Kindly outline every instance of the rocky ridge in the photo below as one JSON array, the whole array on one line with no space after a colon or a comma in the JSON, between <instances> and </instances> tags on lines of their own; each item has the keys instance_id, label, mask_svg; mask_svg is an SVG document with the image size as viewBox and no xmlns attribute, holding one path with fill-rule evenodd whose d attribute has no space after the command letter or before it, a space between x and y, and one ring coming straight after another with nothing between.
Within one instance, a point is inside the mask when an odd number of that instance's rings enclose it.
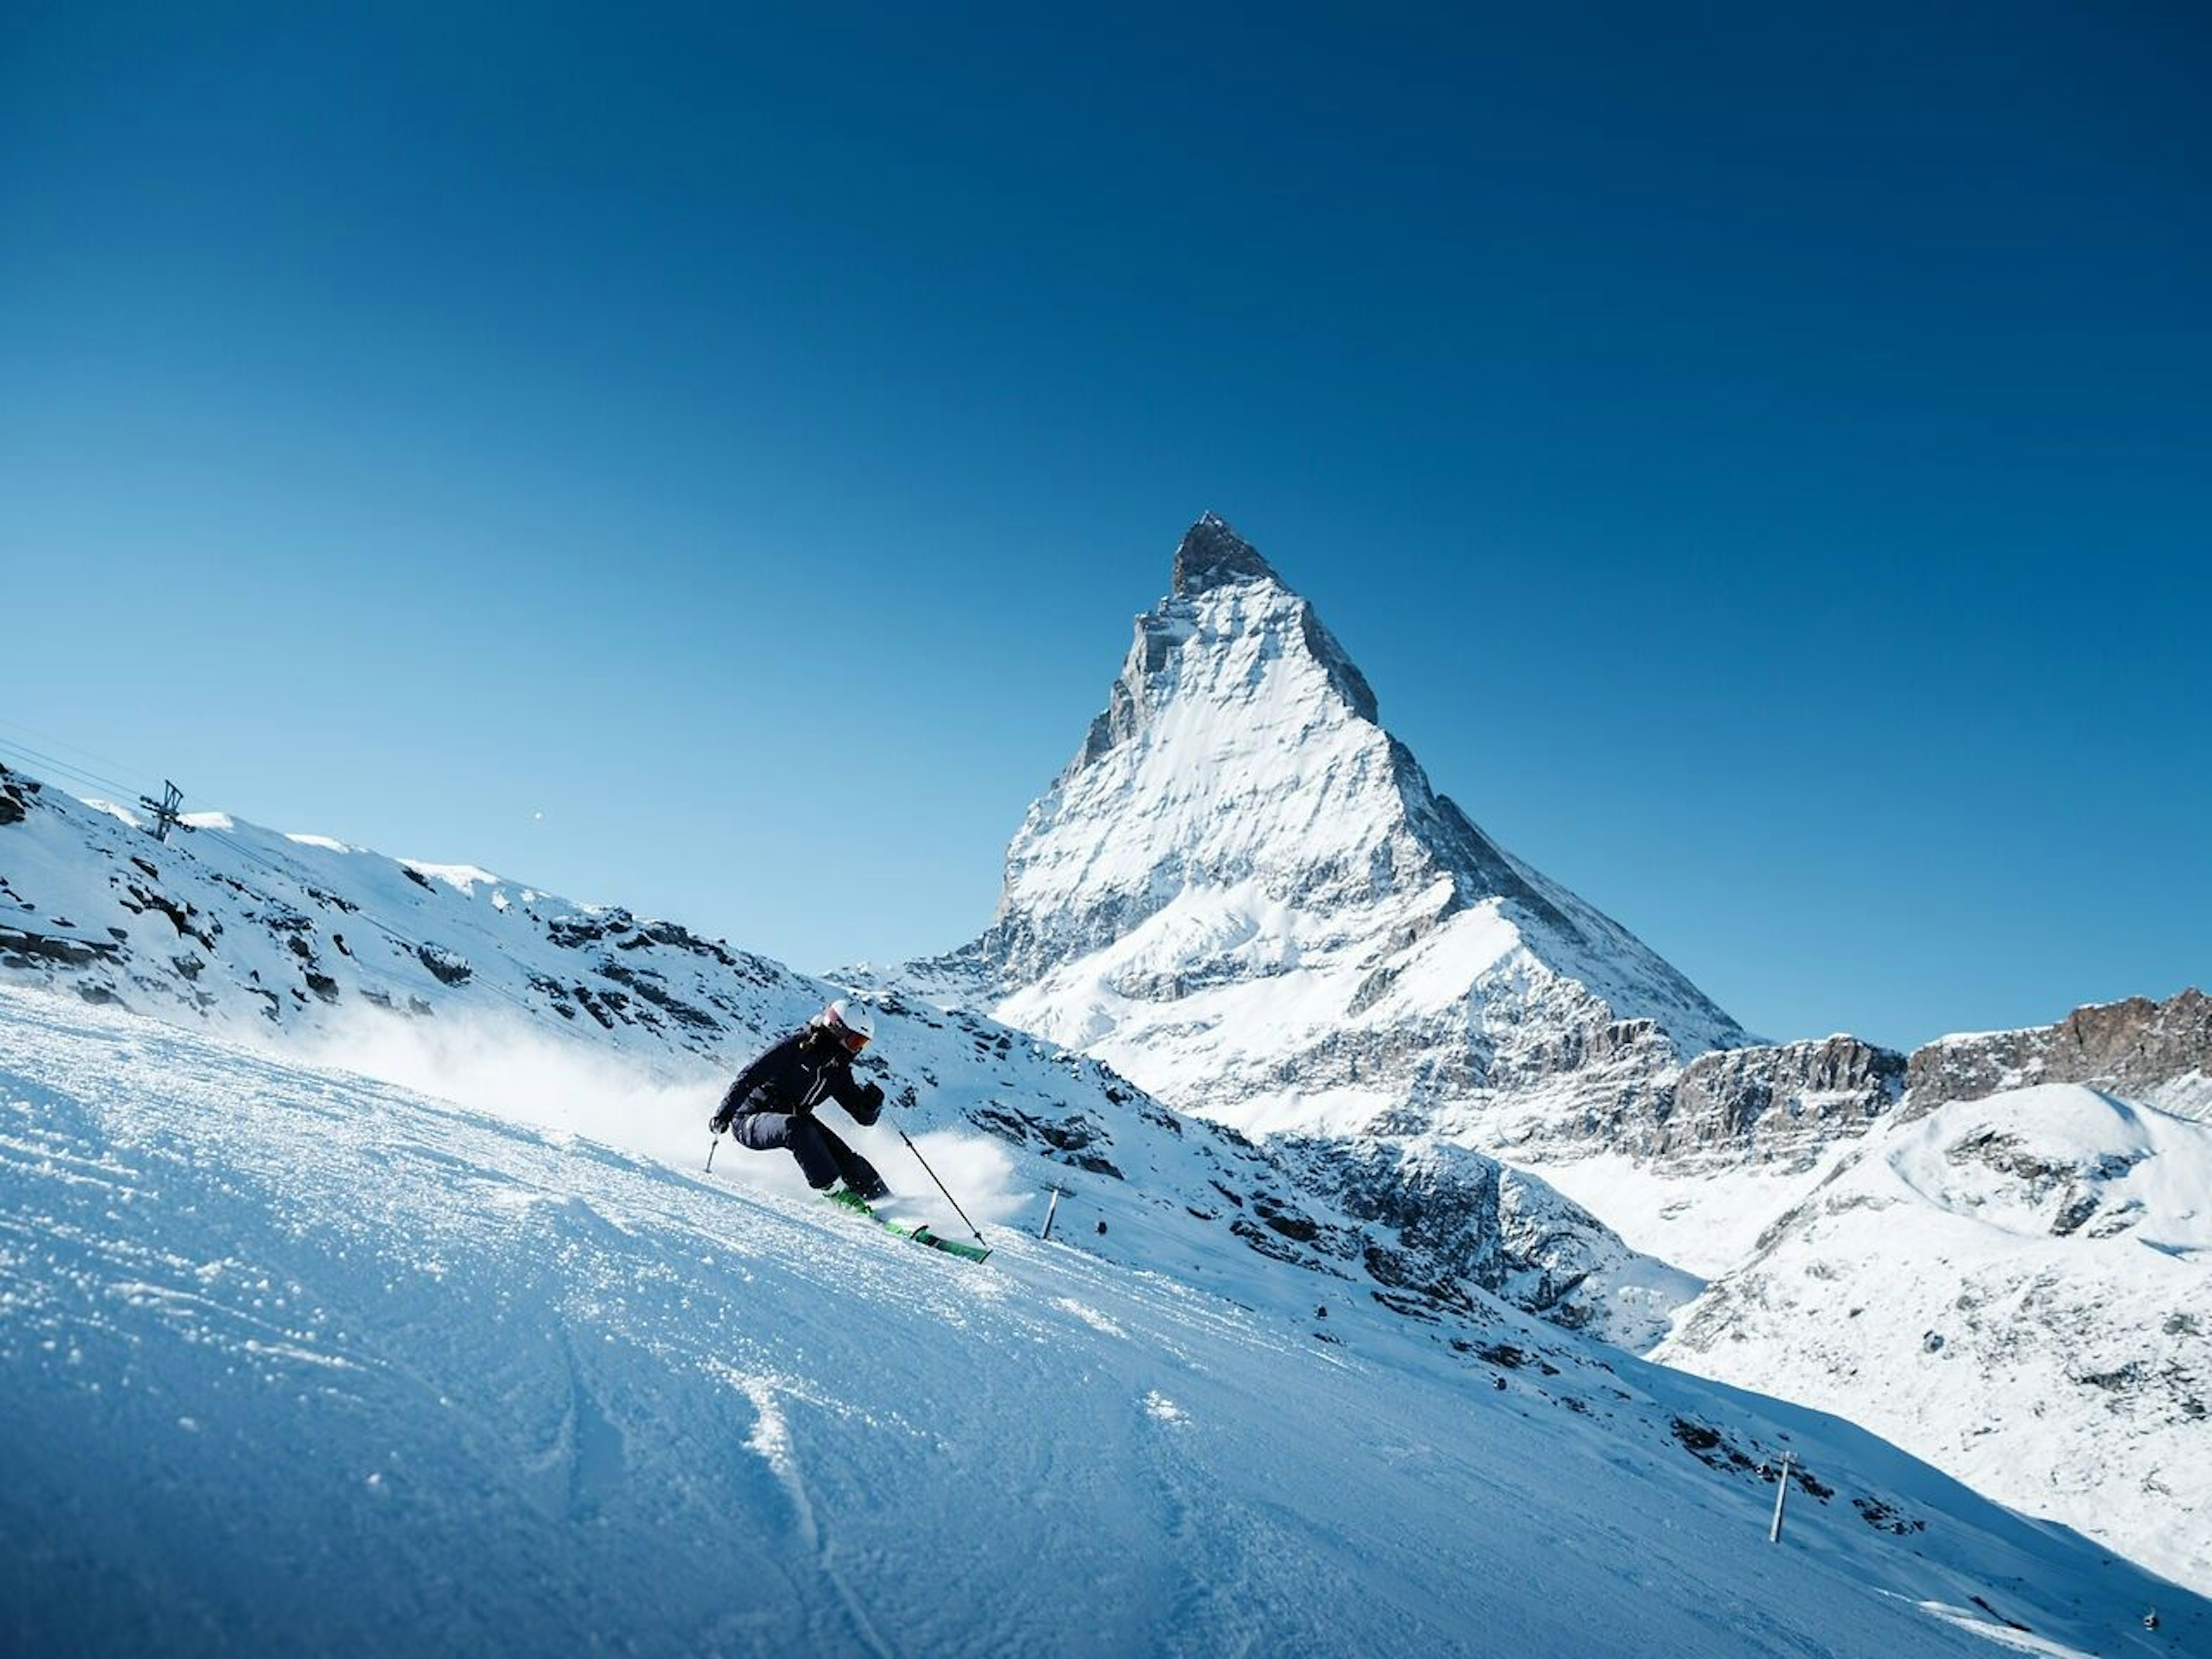
<instances>
[{"instance_id":1,"label":"rocky ridge","mask_svg":"<svg viewBox=\"0 0 2212 1659\"><path fill-rule=\"evenodd\" d=\"M2014 1089L2045 1083L2081 1084L2101 1088L2191 1117L2212 1119L2212 998L2191 987L2160 1003L2142 996L2079 1007L2055 1025L2001 1032L1945 1036L1915 1051L1909 1060L1901 1115L1919 1117L1948 1103L1974 1101Z\"/></svg>"},{"instance_id":2,"label":"rocky ridge","mask_svg":"<svg viewBox=\"0 0 2212 1659\"><path fill-rule=\"evenodd\" d=\"M2143 996L2080 1007L2051 1025L1996 1032L1947 1036L1905 1054L1848 1036L1709 1052L1689 1061L1665 1090L1644 1101L1625 1097L1627 1109L1603 1128L1610 1147L1673 1167L1776 1161L1807 1169L1836 1143L1858 1138L1891 1113L1908 1121L1942 1108L2045 1082L2088 1085L2188 1117L2212 1118L2212 999L2192 987L2161 1002Z\"/></svg>"}]
</instances>

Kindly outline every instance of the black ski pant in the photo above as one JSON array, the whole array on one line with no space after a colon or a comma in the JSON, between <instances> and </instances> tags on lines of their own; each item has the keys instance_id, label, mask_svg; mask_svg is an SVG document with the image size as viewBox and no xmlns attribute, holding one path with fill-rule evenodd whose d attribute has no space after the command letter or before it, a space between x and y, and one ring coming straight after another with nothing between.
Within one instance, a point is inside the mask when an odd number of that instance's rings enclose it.
<instances>
[{"instance_id":1,"label":"black ski pant","mask_svg":"<svg viewBox=\"0 0 2212 1659\"><path fill-rule=\"evenodd\" d=\"M732 1128L734 1137L744 1146L757 1151L790 1150L811 1187L825 1190L839 1179L862 1195L875 1194L884 1184L873 1166L810 1114L785 1114L763 1111L740 1116Z\"/></svg>"}]
</instances>

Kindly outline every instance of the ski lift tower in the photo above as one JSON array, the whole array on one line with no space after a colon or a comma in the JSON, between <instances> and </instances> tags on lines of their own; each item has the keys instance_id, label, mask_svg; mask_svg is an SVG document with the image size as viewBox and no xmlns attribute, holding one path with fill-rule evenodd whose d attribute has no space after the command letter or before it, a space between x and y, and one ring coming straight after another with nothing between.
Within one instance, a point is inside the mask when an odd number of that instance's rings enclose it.
<instances>
[{"instance_id":1,"label":"ski lift tower","mask_svg":"<svg viewBox=\"0 0 2212 1659\"><path fill-rule=\"evenodd\" d=\"M179 824L183 797L181 792L173 782L165 780L165 794L159 802L148 796L140 796L140 803L154 813L156 840L166 843L171 830Z\"/></svg>"}]
</instances>

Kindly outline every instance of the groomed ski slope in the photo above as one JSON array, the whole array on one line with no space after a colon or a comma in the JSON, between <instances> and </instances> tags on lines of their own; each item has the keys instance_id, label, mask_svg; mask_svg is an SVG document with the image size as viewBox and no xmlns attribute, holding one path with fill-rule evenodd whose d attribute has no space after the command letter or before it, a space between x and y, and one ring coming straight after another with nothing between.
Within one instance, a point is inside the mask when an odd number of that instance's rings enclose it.
<instances>
[{"instance_id":1,"label":"groomed ski slope","mask_svg":"<svg viewBox=\"0 0 2212 1659\"><path fill-rule=\"evenodd\" d=\"M1764 1541L1771 1488L1728 1481L1674 1448L1649 1451L1522 1381L1492 1390L1431 1362L1409 1322L1343 1298L1328 1344L1300 1322L1000 1226L981 1267L925 1251L786 1191L474 1110L59 1000L0 990L0 1416L10 1431L0 1500L0 1648L24 1654L364 1653L1367 1654L1394 1650L1534 1656L2059 1652L2212 1651L2207 1607L2055 1528L2019 1521L1832 1419L1796 1413L1804 1440L1907 1485L1936 1520L1911 1547L1809 1503L1779 1549ZM1719 1416L1750 1397L1686 1378L1668 1382ZM1625 1391L1665 1375L1623 1359ZM2035 1634L1994 1623L1978 1592Z\"/></svg>"}]
</instances>

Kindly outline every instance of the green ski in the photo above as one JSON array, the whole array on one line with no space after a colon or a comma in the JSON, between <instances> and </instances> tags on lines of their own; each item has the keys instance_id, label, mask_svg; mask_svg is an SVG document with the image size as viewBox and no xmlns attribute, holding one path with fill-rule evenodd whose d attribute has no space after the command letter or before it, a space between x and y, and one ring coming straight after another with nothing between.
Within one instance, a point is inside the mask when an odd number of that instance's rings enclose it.
<instances>
[{"instance_id":1,"label":"green ski","mask_svg":"<svg viewBox=\"0 0 2212 1659\"><path fill-rule=\"evenodd\" d=\"M893 1234L942 1252L979 1262L987 1259L991 1252L988 1247L945 1238L935 1233L927 1224L901 1223L879 1215L858 1194L842 1185L823 1194L829 1203L872 1222Z\"/></svg>"},{"instance_id":2,"label":"green ski","mask_svg":"<svg viewBox=\"0 0 2212 1659\"><path fill-rule=\"evenodd\" d=\"M926 1224L909 1225L876 1216L876 1220L889 1231L932 1249L979 1263L992 1254L988 1247L945 1237L936 1233Z\"/></svg>"}]
</instances>

